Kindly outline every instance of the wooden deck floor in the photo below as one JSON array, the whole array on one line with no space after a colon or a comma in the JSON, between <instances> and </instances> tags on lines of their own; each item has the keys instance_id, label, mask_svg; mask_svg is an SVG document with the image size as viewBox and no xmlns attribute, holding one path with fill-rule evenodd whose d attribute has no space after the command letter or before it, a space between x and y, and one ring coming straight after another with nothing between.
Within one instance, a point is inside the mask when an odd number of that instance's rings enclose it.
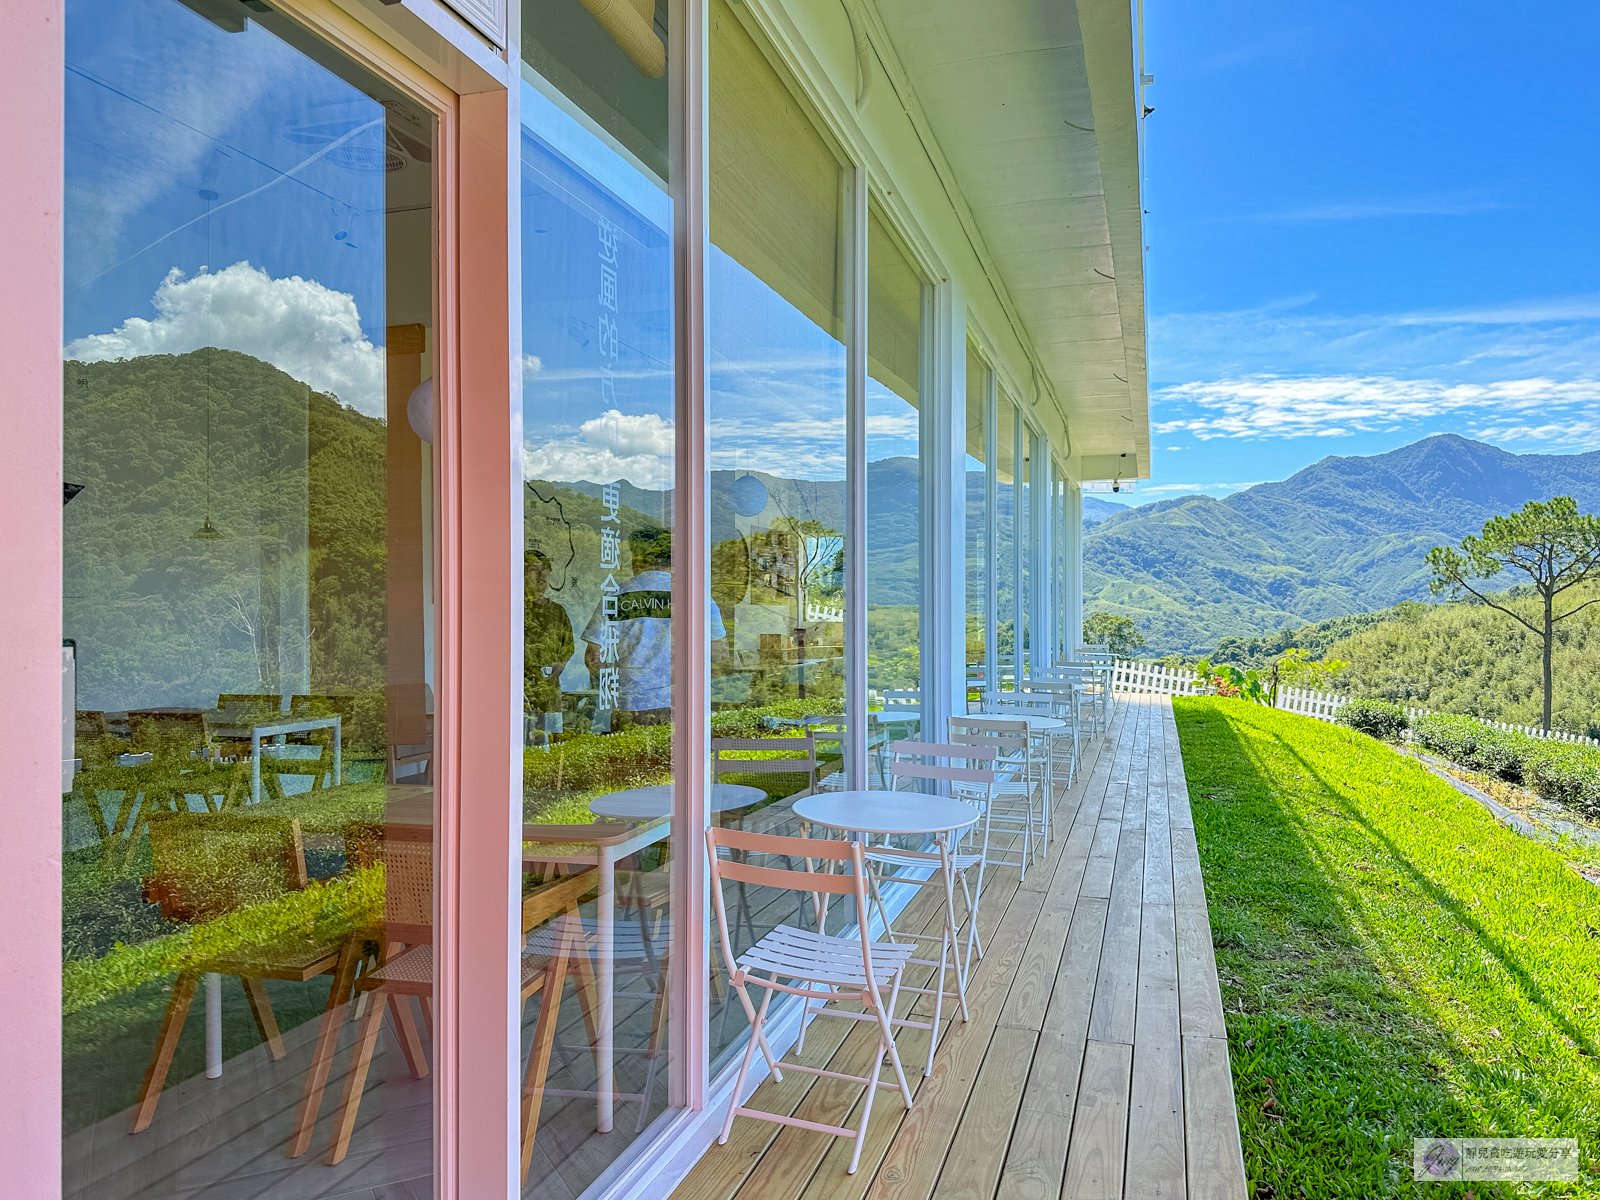
<instances>
[{"instance_id":1,"label":"wooden deck floor","mask_svg":"<svg viewBox=\"0 0 1600 1200\"><path fill-rule=\"evenodd\" d=\"M1074 787L1058 799L1052 853L1020 880L1015 869L991 871L978 916L987 949L970 982L971 1019L945 1027L931 1077L920 1076L928 1033L905 1030L898 1041L916 1094L910 1111L894 1092L880 1091L857 1174L846 1175L851 1141L750 1119L736 1120L728 1145L713 1148L673 1193L673 1200L1105 1200L1129 1196L1244 1200L1246 1191L1216 968L1175 724L1166 697L1126 697L1108 737L1096 745ZM749 1106L823 1122L855 1125L861 1087L791 1072L758 1088ZM873 1032L855 1022L817 1020L798 1061L858 1075L869 1069ZM896 925L937 929L934 889L925 889Z\"/></svg>"}]
</instances>

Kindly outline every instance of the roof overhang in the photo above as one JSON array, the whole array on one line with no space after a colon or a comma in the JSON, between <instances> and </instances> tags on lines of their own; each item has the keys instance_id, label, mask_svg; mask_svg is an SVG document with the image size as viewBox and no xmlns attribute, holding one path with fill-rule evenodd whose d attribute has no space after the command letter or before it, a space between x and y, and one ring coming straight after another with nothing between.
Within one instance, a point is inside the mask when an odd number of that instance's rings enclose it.
<instances>
[{"instance_id":1,"label":"roof overhang","mask_svg":"<svg viewBox=\"0 0 1600 1200\"><path fill-rule=\"evenodd\" d=\"M1149 446L1140 166L1140 97L1134 62L1135 33L1128 0L875 0L874 6L950 175L977 235L976 249L1006 310L1021 321L1020 333L1067 423L1067 469L1078 479L1111 478L1099 470L1106 462L1138 464L1122 478L1148 478Z\"/></svg>"}]
</instances>

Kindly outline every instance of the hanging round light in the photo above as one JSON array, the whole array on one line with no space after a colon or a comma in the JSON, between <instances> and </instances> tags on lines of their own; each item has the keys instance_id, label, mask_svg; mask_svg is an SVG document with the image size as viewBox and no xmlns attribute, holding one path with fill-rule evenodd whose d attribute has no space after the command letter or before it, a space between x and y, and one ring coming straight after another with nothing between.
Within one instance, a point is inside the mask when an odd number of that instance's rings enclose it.
<instances>
[{"instance_id":1,"label":"hanging round light","mask_svg":"<svg viewBox=\"0 0 1600 1200\"><path fill-rule=\"evenodd\" d=\"M434 442L433 381L431 377L414 388L407 401L407 417L410 425L419 438L430 445Z\"/></svg>"}]
</instances>

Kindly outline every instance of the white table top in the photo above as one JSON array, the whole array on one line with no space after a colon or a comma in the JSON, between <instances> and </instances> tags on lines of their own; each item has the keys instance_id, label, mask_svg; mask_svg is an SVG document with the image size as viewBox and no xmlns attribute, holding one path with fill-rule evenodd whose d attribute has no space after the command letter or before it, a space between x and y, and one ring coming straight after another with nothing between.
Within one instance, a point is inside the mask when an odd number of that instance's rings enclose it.
<instances>
[{"instance_id":1,"label":"white table top","mask_svg":"<svg viewBox=\"0 0 1600 1200\"><path fill-rule=\"evenodd\" d=\"M1064 728L1068 722L1062 719L1028 714L1004 710L994 710L983 713L982 717L1000 720L1015 720L1024 721L1028 724L1030 731L1039 732Z\"/></svg>"},{"instance_id":2,"label":"white table top","mask_svg":"<svg viewBox=\"0 0 1600 1200\"><path fill-rule=\"evenodd\" d=\"M598 816L634 820L656 819L671 816L674 785L663 784L640 787L612 793L596 798L589 803L590 810ZM767 794L760 788L746 785L714 784L711 790L711 812L719 812L748 806L764 799Z\"/></svg>"},{"instance_id":3,"label":"white table top","mask_svg":"<svg viewBox=\"0 0 1600 1200\"><path fill-rule=\"evenodd\" d=\"M877 834L922 834L946 832L973 824L980 818L977 809L970 804L952 798L920 793L871 790L853 790L804 797L794 803L793 812L802 819L841 830Z\"/></svg>"},{"instance_id":4,"label":"white table top","mask_svg":"<svg viewBox=\"0 0 1600 1200\"><path fill-rule=\"evenodd\" d=\"M901 722L920 719L922 714L920 708L914 708L907 706L893 706L883 710L870 712L869 716L881 722Z\"/></svg>"}]
</instances>

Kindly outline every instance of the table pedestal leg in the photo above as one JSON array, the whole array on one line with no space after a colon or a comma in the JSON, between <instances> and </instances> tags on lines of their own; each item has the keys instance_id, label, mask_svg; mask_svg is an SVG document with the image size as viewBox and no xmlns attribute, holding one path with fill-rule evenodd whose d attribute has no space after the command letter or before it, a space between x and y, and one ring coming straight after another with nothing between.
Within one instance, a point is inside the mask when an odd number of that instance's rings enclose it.
<instances>
[{"instance_id":1,"label":"table pedestal leg","mask_svg":"<svg viewBox=\"0 0 1600 1200\"><path fill-rule=\"evenodd\" d=\"M615 1044L614 1039L615 857L610 848L602 848L597 906L597 939L599 991L596 1035L597 1099L597 1131L604 1133L613 1129L615 1094L614 1071Z\"/></svg>"},{"instance_id":2,"label":"table pedestal leg","mask_svg":"<svg viewBox=\"0 0 1600 1200\"><path fill-rule=\"evenodd\" d=\"M206 1006L205 1021L206 1077L213 1079L220 1078L222 1074L222 1023L221 978L219 973L209 972L204 975L206 994Z\"/></svg>"}]
</instances>

